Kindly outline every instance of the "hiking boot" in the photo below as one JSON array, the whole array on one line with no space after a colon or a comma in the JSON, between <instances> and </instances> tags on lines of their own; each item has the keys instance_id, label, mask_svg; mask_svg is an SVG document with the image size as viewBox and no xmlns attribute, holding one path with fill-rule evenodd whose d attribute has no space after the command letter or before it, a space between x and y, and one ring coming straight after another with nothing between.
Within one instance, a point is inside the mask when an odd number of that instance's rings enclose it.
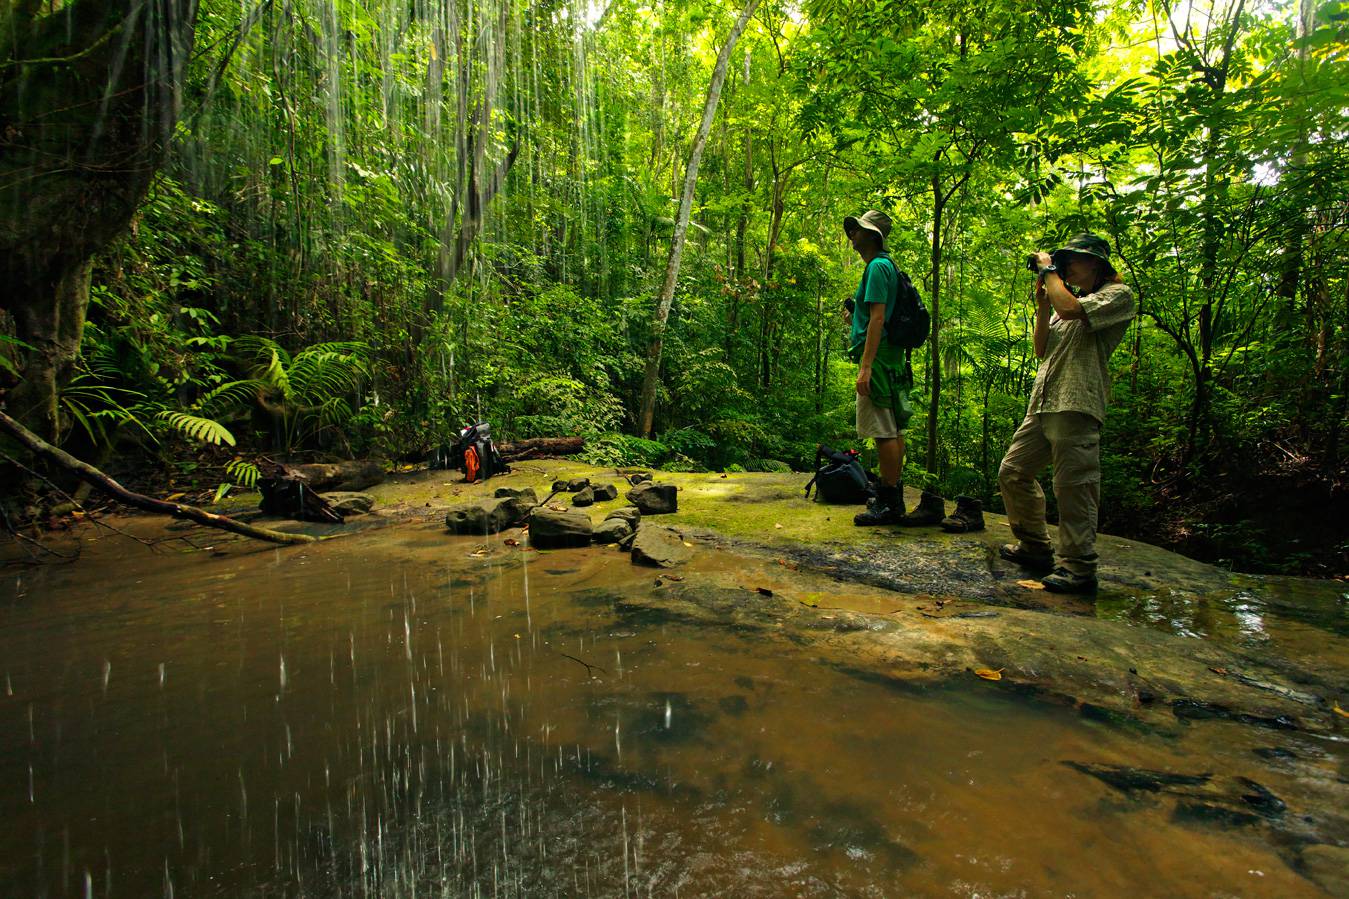
<instances>
[{"instance_id":1,"label":"hiking boot","mask_svg":"<svg viewBox=\"0 0 1349 899\"><path fill-rule=\"evenodd\" d=\"M870 526L898 524L904 515L902 489L899 485L891 486L877 484L876 496L868 502L866 510L854 516L854 524L858 526Z\"/></svg>"},{"instance_id":2,"label":"hiking boot","mask_svg":"<svg viewBox=\"0 0 1349 899\"><path fill-rule=\"evenodd\" d=\"M1015 563L1033 571L1051 571L1054 567L1054 558L1052 550L1046 548L1042 550L1026 549L1019 543L1002 545L999 550L999 554L1002 559Z\"/></svg>"},{"instance_id":3,"label":"hiking boot","mask_svg":"<svg viewBox=\"0 0 1349 899\"><path fill-rule=\"evenodd\" d=\"M982 502L976 498L965 496L956 496L956 508L952 515L942 519L941 526L945 531L955 533L963 533L984 530L985 526L982 510Z\"/></svg>"},{"instance_id":4,"label":"hiking boot","mask_svg":"<svg viewBox=\"0 0 1349 899\"><path fill-rule=\"evenodd\" d=\"M1040 581L1048 592L1077 594L1094 593L1097 589L1098 583L1095 575L1085 575L1072 572L1063 567L1058 567L1050 574L1046 576Z\"/></svg>"},{"instance_id":5,"label":"hiking boot","mask_svg":"<svg viewBox=\"0 0 1349 899\"><path fill-rule=\"evenodd\" d=\"M926 488L922 492L918 505L911 511L903 516L898 523L904 526L935 526L941 522L945 513L944 502L940 494Z\"/></svg>"}]
</instances>

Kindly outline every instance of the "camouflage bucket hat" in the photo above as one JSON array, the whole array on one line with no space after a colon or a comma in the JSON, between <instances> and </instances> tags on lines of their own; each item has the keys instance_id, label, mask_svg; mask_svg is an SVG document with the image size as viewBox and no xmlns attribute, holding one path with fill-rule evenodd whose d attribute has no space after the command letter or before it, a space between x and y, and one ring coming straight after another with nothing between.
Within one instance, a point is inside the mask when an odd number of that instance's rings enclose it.
<instances>
[{"instance_id":1,"label":"camouflage bucket hat","mask_svg":"<svg viewBox=\"0 0 1349 899\"><path fill-rule=\"evenodd\" d=\"M861 229L871 231L879 236L882 250L886 248L886 239L891 230L892 225L890 217L884 213L876 210L868 210L860 216L846 216L843 223L845 232L850 234L855 229Z\"/></svg>"},{"instance_id":2,"label":"camouflage bucket hat","mask_svg":"<svg viewBox=\"0 0 1349 899\"><path fill-rule=\"evenodd\" d=\"M1065 245L1050 255L1056 260L1061 259L1063 254L1075 254L1095 257L1105 263L1112 273L1116 270L1110 260L1110 246L1107 240L1090 232L1085 232L1074 236L1067 241Z\"/></svg>"}]
</instances>

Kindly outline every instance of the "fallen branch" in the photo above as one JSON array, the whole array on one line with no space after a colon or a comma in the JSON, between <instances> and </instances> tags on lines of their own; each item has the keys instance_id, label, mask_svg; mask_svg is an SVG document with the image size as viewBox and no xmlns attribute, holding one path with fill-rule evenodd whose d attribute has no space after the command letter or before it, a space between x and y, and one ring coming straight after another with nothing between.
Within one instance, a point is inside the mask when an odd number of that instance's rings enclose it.
<instances>
[{"instance_id":1,"label":"fallen branch","mask_svg":"<svg viewBox=\"0 0 1349 899\"><path fill-rule=\"evenodd\" d=\"M497 449L505 462L515 462L544 457L573 455L584 450L584 437L558 437L556 438L532 438L520 441L498 445Z\"/></svg>"},{"instance_id":2,"label":"fallen branch","mask_svg":"<svg viewBox=\"0 0 1349 899\"><path fill-rule=\"evenodd\" d=\"M314 542L316 538L301 534L292 534L253 526L186 504L155 499L129 490L100 470L47 443L4 412L0 410L0 429L9 434L27 449L64 469L123 503L150 512L167 515L252 538L282 544L300 544Z\"/></svg>"}]
</instances>

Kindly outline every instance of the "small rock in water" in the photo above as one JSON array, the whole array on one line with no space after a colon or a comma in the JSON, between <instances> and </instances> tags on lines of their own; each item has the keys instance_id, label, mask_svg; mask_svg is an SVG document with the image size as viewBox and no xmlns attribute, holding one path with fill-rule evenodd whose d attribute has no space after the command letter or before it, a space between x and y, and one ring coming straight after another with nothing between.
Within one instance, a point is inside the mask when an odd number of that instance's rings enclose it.
<instances>
[{"instance_id":1,"label":"small rock in water","mask_svg":"<svg viewBox=\"0 0 1349 899\"><path fill-rule=\"evenodd\" d=\"M633 534L633 524L621 518L610 517L595 526L593 533L594 542L602 544L621 543Z\"/></svg>"},{"instance_id":2,"label":"small rock in water","mask_svg":"<svg viewBox=\"0 0 1349 899\"><path fill-rule=\"evenodd\" d=\"M530 517L530 543L537 548L556 548L588 545L592 540L593 526L589 517L583 513L570 511L557 511L549 509L536 509Z\"/></svg>"},{"instance_id":3,"label":"small rock in water","mask_svg":"<svg viewBox=\"0 0 1349 899\"><path fill-rule=\"evenodd\" d=\"M531 506L527 499L516 497L490 499L484 502L457 506L447 511L446 526L452 533L463 535L482 535L493 534L505 529L520 526L528 516Z\"/></svg>"},{"instance_id":4,"label":"small rock in water","mask_svg":"<svg viewBox=\"0 0 1349 899\"><path fill-rule=\"evenodd\" d=\"M677 533L667 528L644 524L639 527L632 545L632 559L633 563L652 565L660 567L671 567L689 561L693 555Z\"/></svg>"},{"instance_id":5,"label":"small rock in water","mask_svg":"<svg viewBox=\"0 0 1349 899\"><path fill-rule=\"evenodd\" d=\"M1209 803L1190 801L1184 801L1177 804L1171 820L1182 823L1192 823L1209 824L1227 827L1247 826L1260 823L1261 818L1257 815L1220 805Z\"/></svg>"},{"instance_id":6,"label":"small rock in water","mask_svg":"<svg viewBox=\"0 0 1349 899\"><path fill-rule=\"evenodd\" d=\"M1139 791L1156 792L1175 786L1196 786L1207 784L1212 777L1212 773L1186 774L1124 766L1064 761L1064 765L1096 778L1116 789L1127 792Z\"/></svg>"},{"instance_id":7,"label":"small rock in water","mask_svg":"<svg viewBox=\"0 0 1349 899\"><path fill-rule=\"evenodd\" d=\"M618 490L613 484L593 485L593 494L596 502L607 502L618 498Z\"/></svg>"},{"instance_id":8,"label":"small rock in water","mask_svg":"<svg viewBox=\"0 0 1349 899\"><path fill-rule=\"evenodd\" d=\"M1250 791L1241 795L1241 800L1266 815L1274 816L1282 814L1287 808L1286 803L1265 787L1252 779L1238 776L1237 780L1245 786Z\"/></svg>"}]
</instances>

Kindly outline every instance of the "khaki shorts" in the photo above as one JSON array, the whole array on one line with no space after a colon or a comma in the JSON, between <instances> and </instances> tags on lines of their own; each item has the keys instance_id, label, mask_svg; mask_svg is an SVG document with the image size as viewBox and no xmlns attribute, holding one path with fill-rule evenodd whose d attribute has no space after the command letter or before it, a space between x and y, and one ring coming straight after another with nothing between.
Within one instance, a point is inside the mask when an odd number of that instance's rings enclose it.
<instances>
[{"instance_id":1,"label":"khaki shorts","mask_svg":"<svg viewBox=\"0 0 1349 899\"><path fill-rule=\"evenodd\" d=\"M895 411L890 408L877 406L870 398L859 393L856 397L856 429L859 438L893 439L900 435Z\"/></svg>"}]
</instances>

